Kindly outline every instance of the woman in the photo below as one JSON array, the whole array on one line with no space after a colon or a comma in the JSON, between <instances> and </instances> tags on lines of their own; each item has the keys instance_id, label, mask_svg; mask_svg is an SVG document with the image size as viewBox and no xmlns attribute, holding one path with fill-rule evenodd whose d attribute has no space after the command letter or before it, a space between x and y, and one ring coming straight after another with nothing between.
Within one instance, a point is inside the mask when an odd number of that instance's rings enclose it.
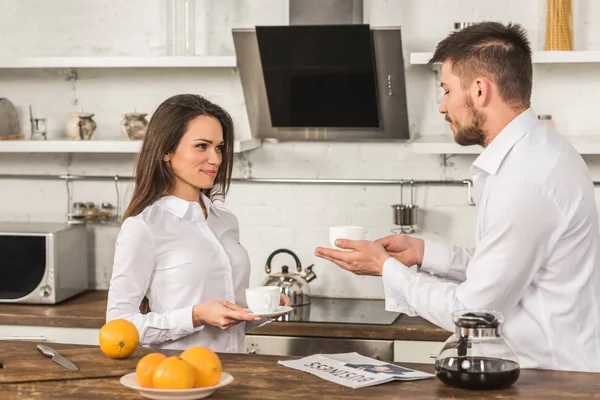
<instances>
[{"instance_id":1,"label":"woman","mask_svg":"<svg viewBox=\"0 0 600 400\"><path fill-rule=\"evenodd\" d=\"M239 230L236 216L212 203L215 198L224 199L230 185L233 159L234 132L232 119L224 109L198 95L175 95L162 103L151 118L136 166L135 189L116 242L114 263L108 296L107 321L123 318L133 322L139 331L141 344L156 348L180 350L195 346L205 346L220 352L243 352L245 331L264 322L244 309L245 291L249 284L250 262L246 251L239 242ZM140 305L146 297L150 312L141 314ZM289 297L281 295L281 303L289 306Z\"/></svg>"}]
</instances>

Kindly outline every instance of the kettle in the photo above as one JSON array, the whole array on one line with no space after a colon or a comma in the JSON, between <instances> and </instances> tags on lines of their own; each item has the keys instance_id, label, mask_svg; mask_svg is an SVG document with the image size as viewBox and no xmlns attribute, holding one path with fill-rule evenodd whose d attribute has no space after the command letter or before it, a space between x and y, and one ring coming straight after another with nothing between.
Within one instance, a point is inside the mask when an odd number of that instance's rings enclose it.
<instances>
[{"instance_id":1,"label":"kettle","mask_svg":"<svg viewBox=\"0 0 600 400\"><path fill-rule=\"evenodd\" d=\"M262 284L264 286L277 286L281 288L281 292L285 294L290 298L292 307L310 305L310 292L308 283L317 278L316 274L312 271L314 264L308 267L303 270L299 259L295 253L287 249L278 249L271 254L268 258L265 267L266 274L269 274ZM276 254L286 253L292 256L296 264L296 268L297 272L290 272L287 265L282 266L280 273L271 274L271 262Z\"/></svg>"}]
</instances>

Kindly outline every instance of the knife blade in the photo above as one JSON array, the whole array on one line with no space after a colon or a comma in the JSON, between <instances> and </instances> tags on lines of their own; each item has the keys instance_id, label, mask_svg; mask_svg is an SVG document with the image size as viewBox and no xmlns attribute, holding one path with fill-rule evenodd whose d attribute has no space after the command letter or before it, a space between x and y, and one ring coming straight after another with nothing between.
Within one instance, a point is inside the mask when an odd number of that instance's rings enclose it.
<instances>
[{"instance_id":1,"label":"knife blade","mask_svg":"<svg viewBox=\"0 0 600 400\"><path fill-rule=\"evenodd\" d=\"M47 357L51 357L53 361L62 366L68 369L73 370L78 370L78 367L73 363L50 347L46 345L37 344L37 348L43 355Z\"/></svg>"}]
</instances>

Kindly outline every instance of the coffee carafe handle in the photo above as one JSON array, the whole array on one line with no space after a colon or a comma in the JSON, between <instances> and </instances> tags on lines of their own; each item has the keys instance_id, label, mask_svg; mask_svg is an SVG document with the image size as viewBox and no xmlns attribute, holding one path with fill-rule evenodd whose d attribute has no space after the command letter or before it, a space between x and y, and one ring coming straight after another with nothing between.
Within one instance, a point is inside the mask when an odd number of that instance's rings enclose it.
<instances>
[{"instance_id":1,"label":"coffee carafe handle","mask_svg":"<svg viewBox=\"0 0 600 400\"><path fill-rule=\"evenodd\" d=\"M271 262L275 255L282 253L286 253L290 255L294 258L296 264L296 268L298 272L302 272L302 267L299 259L295 253L287 249L279 249L275 251L268 257L265 267L265 270L267 274L271 273L272 268L271 267Z\"/></svg>"}]
</instances>

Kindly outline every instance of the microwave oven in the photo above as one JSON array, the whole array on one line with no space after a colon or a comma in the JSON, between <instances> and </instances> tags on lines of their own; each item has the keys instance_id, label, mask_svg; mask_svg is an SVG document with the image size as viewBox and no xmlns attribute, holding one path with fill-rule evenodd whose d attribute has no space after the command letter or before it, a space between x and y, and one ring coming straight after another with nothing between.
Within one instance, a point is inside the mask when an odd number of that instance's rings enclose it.
<instances>
[{"instance_id":1,"label":"microwave oven","mask_svg":"<svg viewBox=\"0 0 600 400\"><path fill-rule=\"evenodd\" d=\"M69 225L56 223L4 222L0 224L0 303L11 303L55 304L88 289L87 234L86 225Z\"/></svg>"}]
</instances>

